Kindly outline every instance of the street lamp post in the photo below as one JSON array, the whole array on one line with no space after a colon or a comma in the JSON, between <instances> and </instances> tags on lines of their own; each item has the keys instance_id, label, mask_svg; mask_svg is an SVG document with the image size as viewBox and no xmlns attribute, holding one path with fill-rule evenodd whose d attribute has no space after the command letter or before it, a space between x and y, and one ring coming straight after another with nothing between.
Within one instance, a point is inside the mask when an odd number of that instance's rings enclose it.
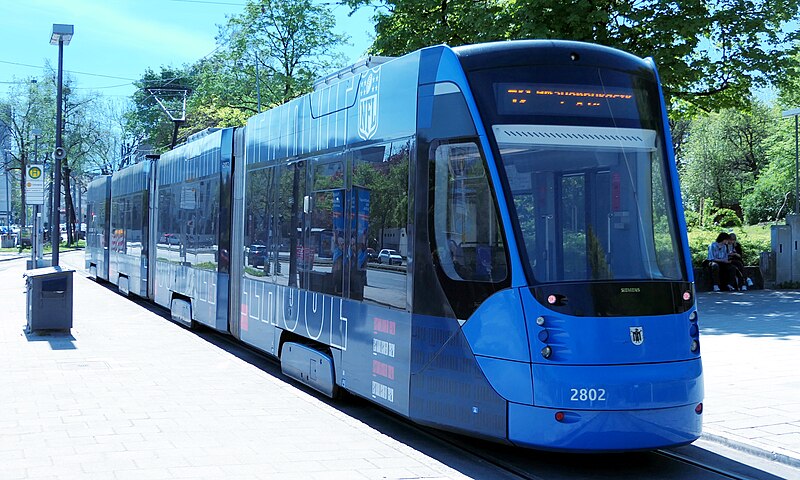
<instances>
[{"instance_id":1,"label":"street lamp post","mask_svg":"<svg viewBox=\"0 0 800 480\"><path fill-rule=\"evenodd\" d=\"M798 116L800 116L800 108L790 110L784 111L783 110L782 115L784 118L789 117L794 117L795 127L795 201L794 214L800 214L800 197L797 192L800 190L800 180L798 173L800 170L800 141L798 135Z\"/></svg>"},{"instance_id":2,"label":"street lamp post","mask_svg":"<svg viewBox=\"0 0 800 480\"><path fill-rule=\"evenodd\" d=\"M65 152L62 143L62 115L63 93L62 89L63 77L63 47L69 44L74 32L74 25L58 24L53 24L50 42L51 45L59 45L58 56L57 104L56 109L56 142L54 154L55 166L53 203L51 224L52 266L59 266L60 223L60 203L61 163L65 156Z\"/></svg>"}]
</instances>

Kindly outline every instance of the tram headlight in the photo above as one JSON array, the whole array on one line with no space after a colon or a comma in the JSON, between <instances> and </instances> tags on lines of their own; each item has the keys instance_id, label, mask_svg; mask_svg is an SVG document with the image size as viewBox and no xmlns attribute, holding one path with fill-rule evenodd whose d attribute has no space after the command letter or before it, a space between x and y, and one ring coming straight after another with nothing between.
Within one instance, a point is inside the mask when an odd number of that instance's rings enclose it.
<instances>
[{"instance_id":1,"label":"tram headlight","mask_svg":"<svg viewBox=\"0 0 800 480\"><path fill-rule=\"evenodd\" d=\"M689 320L692 322L696 322L697 320L697 313L696 311L692 311L689 316Z\"/></svg>"},{"instance_id":2,"label":"tram headlight","mask_svg":"<svg viewBox=\"0 0 800 480\"><path fill-rule=\"evenodd\" d=\"M552 348L549 346L545 346L541 351L541 355L545 358L547 359L548 358L552 355Z\"/></svg>"},{"instance_id":3,"label":"tram headlight","mask_svg":"<svg viewBox=\"0 0 800 480\"><path fill-rule=\"evenodd\" d=\"M694 339L693 339L691 343L691 351L695 353L697 353L699 350L699 344L698 340Z\"/></svg>"},{"instance_id":4,"label":"tram headlight","mask_svg":"<svg viewBox=\"0 0 800 480\"><path fill-rule=\"evenodd\" d=\"M540 326L543 326L545 322L545 318L542 316L540 316L536 318L536 324Z\"/></svg>"}]
</instances>

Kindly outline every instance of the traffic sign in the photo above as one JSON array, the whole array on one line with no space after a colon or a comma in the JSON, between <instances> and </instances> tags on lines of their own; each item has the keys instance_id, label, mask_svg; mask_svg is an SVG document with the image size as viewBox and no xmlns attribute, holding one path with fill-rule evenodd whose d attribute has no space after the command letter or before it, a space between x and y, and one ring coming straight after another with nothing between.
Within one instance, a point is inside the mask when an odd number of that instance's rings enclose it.
<instances>
[{"instance_id":1,"label":"traffic sign","mask_svg":"<svg viewBox=\"0 0 800 480\"><path fill-rule=\"evenodd\" d=\"M27 166L25 183L26 187L26 204L31 205L43 205L45 198L44 189L45 184L43 171L44 171L43 165L37 164L32 164Z\"/></svg>"}]
</instances>

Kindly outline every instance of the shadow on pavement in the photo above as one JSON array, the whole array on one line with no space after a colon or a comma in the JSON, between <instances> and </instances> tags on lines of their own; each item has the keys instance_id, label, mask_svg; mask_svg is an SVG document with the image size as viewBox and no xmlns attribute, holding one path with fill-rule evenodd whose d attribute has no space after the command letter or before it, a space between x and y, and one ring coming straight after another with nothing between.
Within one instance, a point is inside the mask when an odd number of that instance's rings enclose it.
<instances>
[{"instance_id":1,"label":"shadow on pavement","mask_svg":"<svg viewBox=\"0 0 800 480\"><path fill-rule=\"evenodd\" d=\"M30 342L45 341L49 343L52 350L73 350L78 348L73 342L77 339L67 330L43 330L27 331L27 328L23 328L23 332L26 338Z\"/></svg>"},{"instance_id":2,"label":"shadow on pavement","mask_svg":"<svg viewBox=\"0 0 800 480\"><path fill-rule=\"evenodd\" d=\"M746 292L705 292L697 295L699 317L702 335L710 335L739 334L758 337L784 337L800 335L800 291L786 290L759 290Z\"/></svg>"}]
</instances>

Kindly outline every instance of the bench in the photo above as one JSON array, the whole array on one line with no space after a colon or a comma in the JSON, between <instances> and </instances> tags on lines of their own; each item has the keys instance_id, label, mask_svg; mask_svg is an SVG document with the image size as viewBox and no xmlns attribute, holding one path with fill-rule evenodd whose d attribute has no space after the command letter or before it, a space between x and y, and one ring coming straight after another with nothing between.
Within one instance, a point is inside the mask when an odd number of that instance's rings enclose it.
<instances>
[{"instance_id":1,"label":"bench","mask_svg":"<svg viewBox=\"0 0 800 480\"><path fill-rule=\"evenodd\" d=\"M712 285L709 271L700 267L693 267L695 283L695 288L697 292L712 291ZM749 278L753 281L753 286L747 288L752 289L764 289L764 281L759 266L745 266L744 268L745 276Z\"/></svg>"}]
</instances>

